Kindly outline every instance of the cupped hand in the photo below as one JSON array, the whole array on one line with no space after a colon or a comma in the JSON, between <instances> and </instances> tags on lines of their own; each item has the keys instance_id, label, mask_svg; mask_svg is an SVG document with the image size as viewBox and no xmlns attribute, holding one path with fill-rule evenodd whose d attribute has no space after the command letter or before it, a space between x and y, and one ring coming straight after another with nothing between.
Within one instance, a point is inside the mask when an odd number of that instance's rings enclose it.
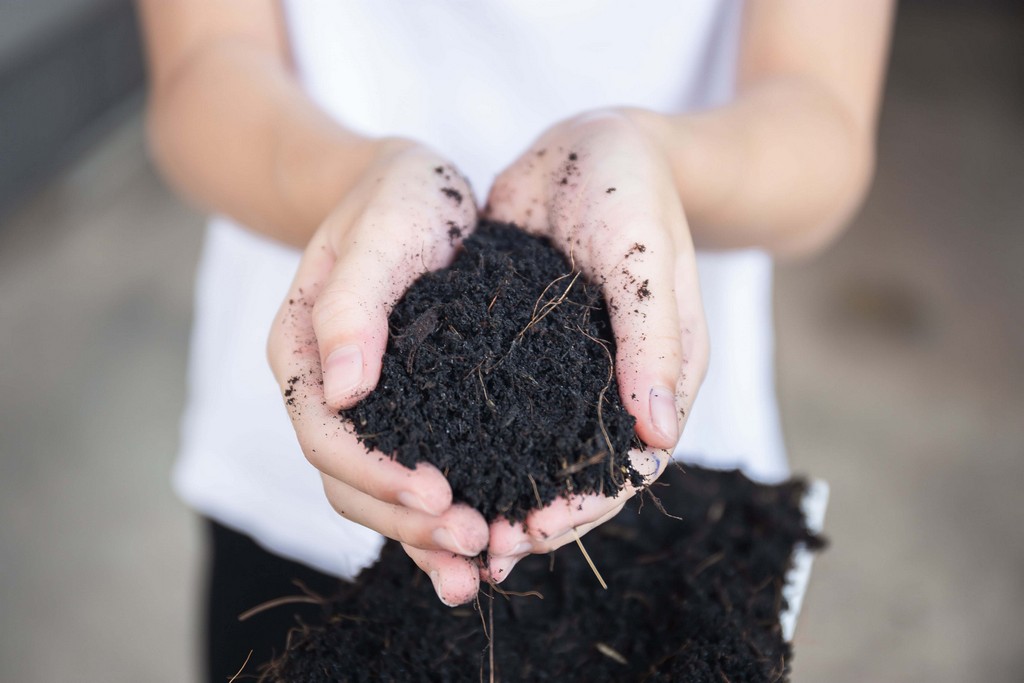
<instances>
[{"instance_id":1,"label":"cupped hand","mask_svg":"<svg viewBox=\"0 0 1024 683\"><path fill-rule=\"evenodd\" d=\"M480 513L462 504L453 505L450 485L439 470L423 462L413 471L358 442L351 425L338 416L338 410L354 404L377 386L388 336L388 315L393 305L420 274L449 265L460 242L476 225L476 209L471 189L455 168L429 149L406 141L383 141L374 162L316 232L304 252L299 268L271 332L268 345L269 362L279 383L300 444L308 460L321 472L326 495L338 514L401 542L412 559L429 575L441 600L449 605L462 604L477 595L479 567L468 559L484 549L488 541L488 527Z\"/></svg>"},{"instance_id":2,"label":"cupped hand","mask_svg":"<svg viewBox=\"0 0 1024 683\"><path fill-rule=\"evenodd\" d=\"M669 161L657 142L654 115L622 110L586 114L555 125L495 180L485 212L489 218L515 223L532 233L548 236L584 273L601 286L608 306L616 343L616 375L624 406L636 419L636 432L647 448L629 453L634 467L645 477L645 487L664 472L708 367L708 338L697 274L694 248ZM548 552L575 539L614 516L638 489L629 485L615 497L593 495L564 497L529 515L523 526L503 520L492 522L485 575L498 582L507 577L515 563L528 554Z\"/></svg>"}]
</instances>

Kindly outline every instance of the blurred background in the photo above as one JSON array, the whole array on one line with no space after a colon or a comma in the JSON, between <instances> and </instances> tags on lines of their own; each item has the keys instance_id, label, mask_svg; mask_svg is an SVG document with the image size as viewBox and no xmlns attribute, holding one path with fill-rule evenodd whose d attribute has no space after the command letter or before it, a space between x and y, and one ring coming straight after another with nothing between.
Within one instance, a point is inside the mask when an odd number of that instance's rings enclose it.
<instances>
[{"instance_id":1,"label":"blurred background","mask_svg":"<svg viewBox=\"0 0 1024 683\"><path fill-rule=\"evenodd\" d=\"M1019 682L1024 670L1024 254L1024 3L988 2L906 2L899 11L880 133L877 178L863 210L841 242L812 262L779 265L776 298L781 405L794 469L830 481L833 493L826 525L833 547L818 560L796 639L795 682ZM147 161L141 120L144 80L132 5L124 0L0 1L0 681L193 681L200 547L198 522L171 494L168 481L182 403L193 276L204 220L169 194Z\"/></svg>"}]
</instances>

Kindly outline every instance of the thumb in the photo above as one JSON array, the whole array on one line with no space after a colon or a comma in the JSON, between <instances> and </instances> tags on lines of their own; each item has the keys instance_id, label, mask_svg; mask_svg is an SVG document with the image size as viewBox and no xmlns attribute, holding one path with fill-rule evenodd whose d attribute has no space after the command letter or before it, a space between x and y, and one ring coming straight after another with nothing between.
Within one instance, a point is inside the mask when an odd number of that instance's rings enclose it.
<instances>
[{"instance_id":1,"label":"thumb","mask_svg":"<svg viewBox=\"0 0 1024 683\"><path fill-rule=\"evenodd\" d=\"M337 244L323 246L335 255L335 262L313 306L312 323L322 362L325 399L329 406L338 409L350 407L372 390L379 380L388 337L388 317L394 305L414 281L424 273L444 267L450 263L462 239L471 230L473 209L464 210L465 215L441 212L434 206L419 206L398 210L386 201L372 203Z\"/></svg>"},{"instance_id":2,"label":"thumb","mask_svg":"<svg viewBox=\"0 0 1024 683\"><path fill-rule=\"evenodd\" d=\"M616 375L624 405L637 420L636 429L639 437L650 447L673 449L678 441L691 406L704 376L707 362L707 338L693 249L674 249L668 240L649 239L644 243L636 243L629 247L620 266L610 273L604 285L610 318L616 341Z\"/></svg>"},{"instance_id":3,"label":"thumb","mask_svg":"<svg viewBox=\"0 0 1024 683\"><path fill-rule=\"evenodd\" d=\"M355 247L337 259L312 309L312 321L322 363L325 399L331 407L338 409L351 406L375 387L381 371L382 357L386 347L388 332L387 316L399 293L411 283L410 273L389 262L382 263L364 250Z\"/></svg>"}]
</instances>

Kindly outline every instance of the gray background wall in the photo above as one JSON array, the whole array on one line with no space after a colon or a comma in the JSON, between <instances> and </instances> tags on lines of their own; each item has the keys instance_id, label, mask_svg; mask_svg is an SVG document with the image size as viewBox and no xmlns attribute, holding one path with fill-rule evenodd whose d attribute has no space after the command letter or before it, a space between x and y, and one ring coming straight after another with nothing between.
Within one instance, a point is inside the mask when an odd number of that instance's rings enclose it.
<instances>
[{"instance_id":1,"label":"gray background wall","mask_svg":"<svg viewBox=\"0 0 1024 683\"><path fill-rule=\"evenodd\" d=\"M1 0L0 5L0 213L8 209L110 129L136 99L143 86L143 68L134 7L130 0Z\"/></svg>"}]
</instances>

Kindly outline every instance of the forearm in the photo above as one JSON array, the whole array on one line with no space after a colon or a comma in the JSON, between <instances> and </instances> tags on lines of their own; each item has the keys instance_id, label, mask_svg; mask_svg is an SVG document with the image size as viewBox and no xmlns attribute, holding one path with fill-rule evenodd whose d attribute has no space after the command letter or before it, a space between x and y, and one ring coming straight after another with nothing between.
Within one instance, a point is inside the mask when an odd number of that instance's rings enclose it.
<instances>
[{"instance_id":1,"label":"forearm","mask_svg":"<svg viewBox=\"0 0 1024 683\"><path fill-rule=\"evenodd\" d=\"M761 0L744 4L737 72L737 98L730 104L707 112L670 117L645 116L658 145L667 151L696 243L707 248L761 247L778 254L800 254L816 249L838 234L859 204L871 180L874 163L874 136L892 20L894 0Z\"/></svg>"},{"instance_id":2,"label":"forearm","mask_svg":"<svg viewBox=\"0 0 1024 683\"><path fill-rule=\"evenodd\" d=\"M316 107L299 87L285 65L273 55L239 40L216 42L198 50L153 84L149 105L148 134L156 163L177 189L207 210L226 214L257 231L295 246L304 246L316 228L374 158L380 143L345 130Z\"/></svg>"},{"instance_id":3,"label":"forearm","mask_svg":"<svg viewBox=\"0 0 1024 683\"><path fill-rule=\"evenodd\" d=\"M871 179L873 167L873 132L858 124L835 98L809 80L797 78L773 78L752 86L729 105L701 113L666 116L643 113L638 114L661 148L668 152L696 246L713 249L759 247L781 255L802 254L819 247L836 235L859 204Z\"/></svg>"}]
</instances>

